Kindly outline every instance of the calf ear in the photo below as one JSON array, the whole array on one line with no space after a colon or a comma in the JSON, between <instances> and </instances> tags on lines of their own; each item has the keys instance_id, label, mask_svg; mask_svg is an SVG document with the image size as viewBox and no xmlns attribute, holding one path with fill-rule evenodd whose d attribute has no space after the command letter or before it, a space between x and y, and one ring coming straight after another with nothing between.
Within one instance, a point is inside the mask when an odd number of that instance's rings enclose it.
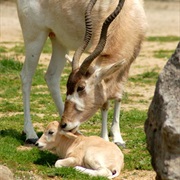
<instances>
[{"instance_id":1,"label":"calf ear","mask_svg":"<svg viewBox=\"0 0 180 180\"><path fill-rule=\"evenodd\" d=\"M113 73L121 68L122 68L122 67L125 63L126 62L124 58L123 60L119 61L118 62L103 68L100 68L96 70L96 76L98 80L99 83L100 81L106 78Z\"/></svg>"}]
</instances>

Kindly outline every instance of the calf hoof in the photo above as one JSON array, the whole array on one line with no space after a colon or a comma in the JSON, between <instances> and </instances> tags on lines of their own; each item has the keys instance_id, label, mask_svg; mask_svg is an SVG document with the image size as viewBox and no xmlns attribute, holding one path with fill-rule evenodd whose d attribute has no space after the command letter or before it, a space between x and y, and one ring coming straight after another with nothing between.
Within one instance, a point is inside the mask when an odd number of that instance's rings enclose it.
<instances>
[{"instance_id":1,"label":"calf hoof","mask_svg":"<svg viewBox=\"0 0 180 180\"><path fill-rule=\"evenodd\" d=\"M39 138L34 138L36 139L28 139L24 142L27 144L36 144L36 143L38 139Z\"/></svg>"},{"instance_id":2,"label":"calf hoof","mask_svg":"<svg viewBox=\"0 0 180 180\"><path fill-rule=\"evenodd\" d=\"M126 148L126 144L125 143L115 142L114 143L119 147Z\"/></svg>"}]
</instances>

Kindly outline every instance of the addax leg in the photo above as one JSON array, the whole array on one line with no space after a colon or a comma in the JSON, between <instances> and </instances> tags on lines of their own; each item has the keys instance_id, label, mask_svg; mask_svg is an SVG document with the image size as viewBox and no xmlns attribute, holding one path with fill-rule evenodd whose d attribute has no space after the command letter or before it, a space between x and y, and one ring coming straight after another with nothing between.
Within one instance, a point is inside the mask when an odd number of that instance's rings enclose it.
<instances>
[{"instance_id":1,"label":"addax leg","mask_svg":"<svg viewBox=\"0 0 180 180\"><path fill-rule=\"evenodd\" d=\"M62 46L58 43L55 36L51 37L52 46L53 50L51 59L47 72L45 76L46 81L52 97L54 101L58 111L61 117L64 110L64 106L61 95L59 83L60 83L60 77L63 70L66 62L65 55L67 52L67 50Z\"/></svg>"},{"instance_id":2,"label":"addax leg","mask_svg":"<svg viewBox=\"0 0 180 180\"><path fill-rule=\"evenodd\" d=\"M22 89L23 95L24 115L24 131L26 134L26 142L29 143L34 143L37 141L38 137L35 132L31 121L30 112L30 92L31 88L32 78L35 72L38 62L40 54L47 37L47 34L45 33L36 34L36 37L27 40L26 38L25 41L25 53L26 51L25 57L26 55L25 60L21 73Z\"/></svg>"},{"instance_id":3,"label":"addax leg","mask_svg":"<svg viewBox=\"0 0 180 180\"><path fill-rule=\"evenodd\" d=\"M108 132L107 122L108 114L109 102L106 102L101 109L102 121L101 136L102 138L108 141L109 141Z\"/></svg>"},{"instance_id":4,"label":"addax leg","mask_svg":"<svg viewBox=\"0 0 180 180\"><path fill-rule=\"evenodd\" d=\"M120 116L120 110L121 100L116 100L115 102L114 111L114 115L112 124L111 129L111 133L109 134L111 134L113 138L113 142L120 146L125 147L125 143L122 138L120 131L120 120L119 122Z\"/></svg>"}]
</instances>

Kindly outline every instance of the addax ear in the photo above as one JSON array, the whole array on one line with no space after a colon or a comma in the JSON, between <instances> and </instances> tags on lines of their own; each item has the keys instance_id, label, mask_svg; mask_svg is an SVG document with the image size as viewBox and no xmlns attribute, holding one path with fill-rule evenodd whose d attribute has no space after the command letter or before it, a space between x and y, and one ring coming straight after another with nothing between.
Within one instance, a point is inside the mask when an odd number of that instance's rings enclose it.
<instances>
[{"instance_id":1,"label":"addax ear","mask_svg":"<svg viewBox=\"0 0 180 180\"><path fill-rule=\"evenodd\" d=\"M98 81L100 81L106 78L113 73L119 69L124 65L126 61L123 59L122 61L118 61L118 62L103 68L99 69L98 68L96 74Z\"/></svg>"}]
</instances>

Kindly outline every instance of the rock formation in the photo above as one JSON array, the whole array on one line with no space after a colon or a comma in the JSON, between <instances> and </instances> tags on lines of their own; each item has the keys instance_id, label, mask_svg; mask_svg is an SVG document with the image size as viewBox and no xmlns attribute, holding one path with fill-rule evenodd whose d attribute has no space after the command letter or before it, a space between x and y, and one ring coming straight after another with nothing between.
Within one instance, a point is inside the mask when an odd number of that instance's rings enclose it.
<instances>
[{"instance_id":1,"label":"rock formation","mask_svg":"<svg viewBox=\"0 0 180 180\"><path fill-rule=\"evenodd\" d=\"M148 111L148 117L145 123L145 130L147 141L147 148L151 155L152 159L152 165L156 173L156 180L180 180L180 41L175 52L172 56L168 61L163 70L160 74L157 82L155 91L154 96Z\"/></svg>"}]
</instances>

